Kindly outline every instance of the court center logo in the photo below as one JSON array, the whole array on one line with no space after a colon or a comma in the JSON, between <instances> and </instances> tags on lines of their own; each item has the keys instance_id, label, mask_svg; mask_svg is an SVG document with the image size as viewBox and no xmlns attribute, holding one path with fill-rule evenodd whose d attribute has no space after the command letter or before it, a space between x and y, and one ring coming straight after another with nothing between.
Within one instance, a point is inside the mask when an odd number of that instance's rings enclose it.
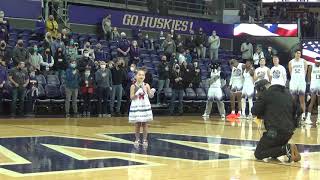
<instances>
[{"instance_id":1,"label":"court center logo","mask_svg":"<svg viewBox=\"0 0 320 180\"><path fill-rule=\"evenodd\" d=\"M0 163L0 173L6 172L6 173L24 176L29 174L61 172L62 171L86 170L91 169L133 166L142 166L149 163L114 156L110 157L87 159L73 153L68 152L67 148L76 149L89 149L93 150L97 153L106 151L109 152L127 154L141 154L147 156L175 160L193 161L202 162L215 160L232 159L242 158L236 155L232 155L194 146L193 144L212 145L212 146L221 145L232 145L246 148L252 151L256 145L258 141L253 141L234 139L229 139L217 137L208 137L171 134L149 133L149 146L145 149L142 147L137 148L131 143L134 139L134 134L104 134L107 136L118 140L104 141L76 138L53 136L31 137L0 138L0 152L21 161L12 163ZM303 149L309 149L309 152L317 151L320 146L304 145Z\"/></svg>"}]
</instances>

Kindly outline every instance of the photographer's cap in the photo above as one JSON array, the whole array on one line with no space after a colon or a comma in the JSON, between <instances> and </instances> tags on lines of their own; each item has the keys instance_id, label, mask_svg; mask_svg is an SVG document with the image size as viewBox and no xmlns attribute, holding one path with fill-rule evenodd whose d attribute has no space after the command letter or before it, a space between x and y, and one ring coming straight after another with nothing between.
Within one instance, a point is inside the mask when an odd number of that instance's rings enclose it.
<instances>
[{"instance_id":1,"label":"photographer's cap","mask_svg":"<svg viewBox=\"0 0 320 180\"><path fill-rule=\"evenodd\" d=\"M316 57L315 59L316 60L314 61L319 63L320 61L320 57Z\"/></svg>"},{"instance_id":2,"label":"photographer's cap","mask_svg":"<svg viewBox=\"0 0 320 180\"><path fill-rule=\"evenodd\" d=\"M266 85L271 83L268 81L269 80L263 79L258 81L255 83L255 89L259 90L260 89Z\"/></svg>"}]
</instances>

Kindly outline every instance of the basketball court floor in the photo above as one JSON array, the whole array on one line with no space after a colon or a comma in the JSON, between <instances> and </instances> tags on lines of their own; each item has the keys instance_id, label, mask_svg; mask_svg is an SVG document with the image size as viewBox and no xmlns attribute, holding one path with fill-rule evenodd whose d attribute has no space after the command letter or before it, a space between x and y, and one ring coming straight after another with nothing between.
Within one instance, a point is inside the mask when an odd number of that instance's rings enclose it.
<instances>
[{"instance_id":1,"label":"basketball court floor","mask_svg":"<svg viewBox=\"0 0 320 180\"><path fill-rule=\"evenodd\" d=\"M187 117L156 117L154 122L150 123L149 147L140 146L135 148L134 143L133 125L129 124L127 118L74 118L66 119L60 118L32 119L0 119L0 180L23 180L118 180L163 180L170 179L179 180L246 179L283 179L287 180L300 179L320 179L320 129L316 126L297 129L292 142L297 144L302 154L302 160L298 163L285 163L286 158L282 157L277 160L256 161L253 154L258 139L262 136L263 129L257 121L222 121L218 118L202 119L201 117L189 116Z\"/></svg>"}]
</instances>

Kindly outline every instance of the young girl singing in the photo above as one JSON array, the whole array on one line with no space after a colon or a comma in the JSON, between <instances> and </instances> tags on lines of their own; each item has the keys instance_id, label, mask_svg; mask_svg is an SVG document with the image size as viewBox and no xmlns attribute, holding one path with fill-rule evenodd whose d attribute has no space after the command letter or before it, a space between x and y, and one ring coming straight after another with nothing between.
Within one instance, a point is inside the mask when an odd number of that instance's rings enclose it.
<instances>
[{"instance_id":1,"label":"young girl singing","mask_svg":"<svg viewBox=\"0 0 320 180\"><path fill-rule=\"evenodd\" d=\"M135 123L135 145L137 145L141 144L140 137L140 132L141 126L143 129L143 146L147 146L148 145L147 136L148 131L147 130L147 122L151 121L153 120L153 116L150 103L149 98L153 98L156 90L154 88L150 88L149 84L144 83L145 77L145 71L139 69L136 73L135 77L136 81L135 83L131 85L130 90L130 97L132 101L131 104L129 114L129 122L131 123Z\"/></svg>"}]
</instances>

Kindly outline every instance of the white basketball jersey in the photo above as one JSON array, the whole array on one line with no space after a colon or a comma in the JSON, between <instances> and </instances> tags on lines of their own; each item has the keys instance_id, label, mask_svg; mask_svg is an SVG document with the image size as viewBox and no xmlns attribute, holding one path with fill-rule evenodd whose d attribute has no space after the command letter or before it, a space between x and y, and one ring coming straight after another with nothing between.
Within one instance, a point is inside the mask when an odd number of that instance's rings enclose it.
<instances>
[{"instance_id":1,"label":"white basketball jersey","mask_svg":"<svg viewBox=\"0 0 320 180\"><path fill-rule=\"evenodd\" d=\"M222 71L215 71L217 72L212 71L211 74L211 78L217 77L215 78L217 78L210 86L210 88L221 88L221 84L220 73Z\"/></svg>"},{"instance_id":2,"label":"white basketball jersey","mask_svg":"<svg viewBox=\"0 0 320 180\"><path fill-rule=\"evenodd\" d=\"M269 68L265 66L266 67L258 67L255 71L255 73L258 79L256 80L258 81L264 79L268 80L269 82L268 71L270 70Z\"/></svg>"},{"instance_id":3,"label":"white basketball jersey","mask_svg":"<svg viewBox=\"0 0 320 180\"><path fill-rule=\"evenodd\" d=\"M277 65L279 66L273 66L270 71L271 77L272 77L271 80L271 85L275 85L276 84L284 86L286 85L287 77L285 68L281 65Z\"/></svg>"},{"instance_id":4,"label":"white basketball jersey","mask_svg":"<svg viewBox=\"0 0 320 180\"><path fill-rule=\"evenodd\" d=\"M301 58L298 61L294 59L293 59L289 62L291 62L292 73L291 71L291 81L300 82L302 81L305 82L305 60Z\"/></svg>"},{"instance_id":5,"label":"white basketball jersey","mask_svg":"<svg viewBox=\"0 0 320 180\"><path fill-rule=\"evenodd\" d=\"M310 83L315 85L319 85L320 83L320 66L318 67L314 64L312 64L311 80L311 81Z\"/></svg>"},{"instance_id":6,"label":"white basketball jersey","mask_svg":"<svg viewBox=\"0 0 320 180\"><path fill-rule=\"evenodd\" d=\"M243 85L244 83L244 85L253 84L253 78L250 74L250 71L246 71L246 69L243 73L244 81Z\"/></svg>"},{"instance_id":7,"label":"white basketball jersey","mask_svg":"<svg viewBox=\"0 0 320 180\"><path fill-rule=\"evenodd\" d=\"M233 82L242 82L243 80L243 71L242 66L243 68L243 63L239 63L237 67L232 67L232 72L231 77Z\"/></svg>"}]
</instances>

